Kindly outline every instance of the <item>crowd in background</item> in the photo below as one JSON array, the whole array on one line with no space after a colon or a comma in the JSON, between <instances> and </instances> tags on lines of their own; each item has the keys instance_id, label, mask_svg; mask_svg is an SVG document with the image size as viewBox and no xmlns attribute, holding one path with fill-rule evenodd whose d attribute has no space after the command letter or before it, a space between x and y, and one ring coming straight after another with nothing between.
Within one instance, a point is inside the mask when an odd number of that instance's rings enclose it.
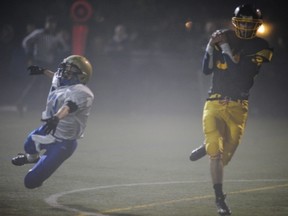
<instances>
[{"instance_id":1,"label":"crowd in background","mask_svg":"<svg viewBox=\"0 0 288 216\"><path fill-rule=\"evenodd\" d=\"M137 52L145 51L178 54L192 55L197 56L203 49L208 37L215 29L227 26L227 17L224 17L224 5L220 5L216 8L211 5L199 2L188 3L189 1L182 0L180 1L149 1L141 0L137 1L125 0L118 1L112 0L105 1L101 0L87 0L93 8L93 16L84 24L88 26L89 30L86 46L86 54L95 59L94 55L106 55L111 49L111 39L115 38L114 31L122 25L126 34L125 43L130 46L130 50ZM1 33L0 41L1 49L1 75L9 70L9 61L17 55L14 50L20 47L25 36L33 30L37 28L43 27L45 20L48 15L57 15L59 24L57 30L59 35L71 45L71 30L74 24L71 18L71 7L75 0L53 1L36 0L22 1L13 0L6 7L2 7L0 27ZM279 34L279 27L275 28L270 43L287 51L287 42L284 40L286 32L283 28ZM272 17L271 11L265 18L266 7L264 10L264 19L275 22L279 19ZM228 11L235 6L233 4L226 6ZM189 28L184 24L191 20L191 27ZM271 1L262 1L260 5L265 3ZM225 19L225 23L221 22ZM11 71L8 73L16 73Z\"/></svg>"},{"instance_id":2,"label":"crowd in background","mask_svg":"<svg viewBox=\"0 0 288 216\"><path fill-rule=\"evenodd\" d=\"M93 16L84 24L89 28L85 50L85 54L95 66L95 73L102 73L97 69L105 67L105 62L109 68L113 65L120 70L127 70L130 58L138 59L147 58L152 55L158 58L168 58L180 59L179 64L181 64L181 59L185 61L189 59L195 63L191 68L200 68L201 60L208 38L213 31L227 25L226 13L222 11L224 5L208 5L209 1L199 2L181 0L177 1L153 0L149 1L141 0L137 1L129 0L87 0L93 8ZM30 81L25 68L32 63L31 59L32 53L22 44L26 37L34 31L45 26L45 19L51 15L57 17L57 30L53 33L58 41L62 41L62 50L52 49L58 53L55 53L55 62L59 62L66 55L72 54L72 29L74 24L71 18L71 7L75 0L56 1L34 0L25 1L13 0L5 7L1 7L0 36L0 77L2 89L12 83L18 85L25 83L15 94L22 94ZM269 13L269 6L273 1L262 1L258 3L267 6L262 10L267 20L275 24L273 35L268 38L275 51L274 61L267 76L269 81L285 86L286 73L283 67L287 56L287 43L284 38L287 34L287 30L281 28L281 19L277 17L277 10ZM5 94L1 94L2 103L11 103L11 99ZM227 5L227 12L232 10L239 3L235 1L235 4ZM51 65L53 70L57 69L56 65ZM271 91L269 97L273 97L273 91ZM43 63L44 68L50 66ZM279 93L285 97L283 91Z\"/></svg>"}]
</instances>

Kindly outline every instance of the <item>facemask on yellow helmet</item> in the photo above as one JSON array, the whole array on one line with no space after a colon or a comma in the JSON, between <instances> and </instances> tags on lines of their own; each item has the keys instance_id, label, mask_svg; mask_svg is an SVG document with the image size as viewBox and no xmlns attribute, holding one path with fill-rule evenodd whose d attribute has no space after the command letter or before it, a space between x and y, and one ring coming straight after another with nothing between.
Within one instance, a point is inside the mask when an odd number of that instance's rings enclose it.
<instances>
[{"instance_id":1,"label":"facemask on yellow helmet","mask_svg":"<svg viewBox=\"0 0 288 216\"><path fill-rule=\"evenodd\" d=\"M240 38L243 39L251 39L255 37L258 29L262 24L263 23L261 11L253 6L249 4L246 4L239 6L235 9L234 14L232 18L232 23L235 28L236 35Z\"/></svg>"}]
</instances>

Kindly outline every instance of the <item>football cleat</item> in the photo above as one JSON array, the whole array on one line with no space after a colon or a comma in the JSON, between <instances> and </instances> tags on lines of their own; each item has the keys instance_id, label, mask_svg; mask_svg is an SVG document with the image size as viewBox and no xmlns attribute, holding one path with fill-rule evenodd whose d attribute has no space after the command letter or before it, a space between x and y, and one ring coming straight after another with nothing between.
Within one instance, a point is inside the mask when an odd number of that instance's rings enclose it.
<instances>
[{"instance_id":1,"label":"football cleat","mask_svg":"<svg viewBox=\"0 0 288 216\"><path fill-rule=\"evenodd\" d=\"M221 216L226 216L231 215L231 211L225 202L226 195L225 195L221 197L216 197L216 201L215 201L217 209L218 214Z\"/></svg>"},{"instance_id":2,"label":"football cleat","mask_svg":"<svg viewBox=\"0 0 288 216\"><path fill-rule=\"evenodd\" d=\"M205 144L202 144L202 145L195 149L191 152L190 159L191 161L195 161L198 160L206 155L206 153Z\"/></svg>"},{"instance_id":3,"label":"football cleat","mask_svg":"<svg viewBox=\"0 0 288 216\"><path fill-rule=\"evenodd\" d=\"M39 157L33 161L32 162L28 161L27 156L26 154L22 153L18 153L18 155L12 158L12 164L16 166L21 166L25 164L37 163L40 158Z\"/></svg>"}]
</instances>

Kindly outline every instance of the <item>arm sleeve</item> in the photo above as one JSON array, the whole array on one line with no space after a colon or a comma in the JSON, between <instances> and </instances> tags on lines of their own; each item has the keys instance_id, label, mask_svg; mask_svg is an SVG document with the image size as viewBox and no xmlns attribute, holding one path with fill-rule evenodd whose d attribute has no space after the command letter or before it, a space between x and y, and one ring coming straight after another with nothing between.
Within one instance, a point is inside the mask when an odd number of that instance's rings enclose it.
<instances>
[{"instance_id":1,"label":"arm sleeve","mask_svg":"<svg viewBox=\"0 0 288 216\"><path fill-rule=\"evenodd\" d=\"M88 91L87 87L86 87L82 85L77 85L72 87L69 92L69 96L66 99L64 103L71 109L70 113L72 112L84 110L91 106L93 102L94 96L92 92Z\"/></svg>"},{"instance_id":2,"label":"arm sleeve","mask_svg":"<svg viewBox=\"0 0 288 216\"><path fill-rule=\"evenodd\" d=\"M213 67L213 49L212 52L207 51L207 48L203 58L202 63L202 72L206 75L208 75L212 73Z\"/></svg>"},{"instance_id":3,"label":"arm sleeve","mask_svg":"<svg viewBox=\"0 0 288 216\"><path fill-rule=\"evenodd\" d=\"M72 113L78 110L78 105L74 102L70 100L68 100L68 102L67 100L65 104L67 104L65 105L69 107L69 113Z\"/></svg>"},{"instance_id":4,"label":"arm sleeve","mask_svg":"<svg viewBox=\"0 0 288 216\"><path fill-rule=\"evenodd\" d=\"M202 72L207 75L211 74L212 73L213 65L213 59L214 47L209 44L211 43L208 43L206 48L205 51L205 52L202 63Z\"/></svg>"},{"instance_id":5,"label":"arm sleeve","mask_svg":"<svg viewBox=\"0 0 288 216\"><path fill-rule=\"evenodd\" d=\"M232 60L232 62L237 63L239 62L233 57L231 49L229 44L228 43L224 43L220 45L221 51L222 49L222 55L223 53L224 57L226 57L225 59L227 60L227 57L231 59L229 60Z\"/></svg>"}]
</instances>

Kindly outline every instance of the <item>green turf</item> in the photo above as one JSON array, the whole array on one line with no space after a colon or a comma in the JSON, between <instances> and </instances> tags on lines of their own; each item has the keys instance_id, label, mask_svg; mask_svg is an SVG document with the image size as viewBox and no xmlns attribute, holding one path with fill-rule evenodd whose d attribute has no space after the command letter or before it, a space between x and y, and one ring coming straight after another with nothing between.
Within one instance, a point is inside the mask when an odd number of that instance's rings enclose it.
<instances>
[{"instance_id":1,"label":"green turf","mask_svg":"<svg viewBox=\"0 0 288 216\"><path fill-rule=\"evenodd\" d=\"M188 158L192 149L201 144L203 137L201 129L201 116L183 114L123 113L118 115L111 113L93 112L89 120L85 137L80 141L76 153L62 165L45 183L42 187L34 190L26 189L23 184L23 178L31 165L16 167L12 165L10 161L13 156L22 150L22 144L27 134L39 124L40 113L27 112L23 118L18 117L15 113L0 113L1 121L0 170L0 216L74 216L95 215L99 213L117 216L206 216L217 215L215 208L207 157L195 162L190 162ZM251 117L248 121L246 130L242 142L230 164L225 169L225 180L224 189L228 196L227 200L235 216L288 216L288 149L287 144L288 136L287 129L288 123L286 119L263 119Z\"/></svg>"}]
</instances>

